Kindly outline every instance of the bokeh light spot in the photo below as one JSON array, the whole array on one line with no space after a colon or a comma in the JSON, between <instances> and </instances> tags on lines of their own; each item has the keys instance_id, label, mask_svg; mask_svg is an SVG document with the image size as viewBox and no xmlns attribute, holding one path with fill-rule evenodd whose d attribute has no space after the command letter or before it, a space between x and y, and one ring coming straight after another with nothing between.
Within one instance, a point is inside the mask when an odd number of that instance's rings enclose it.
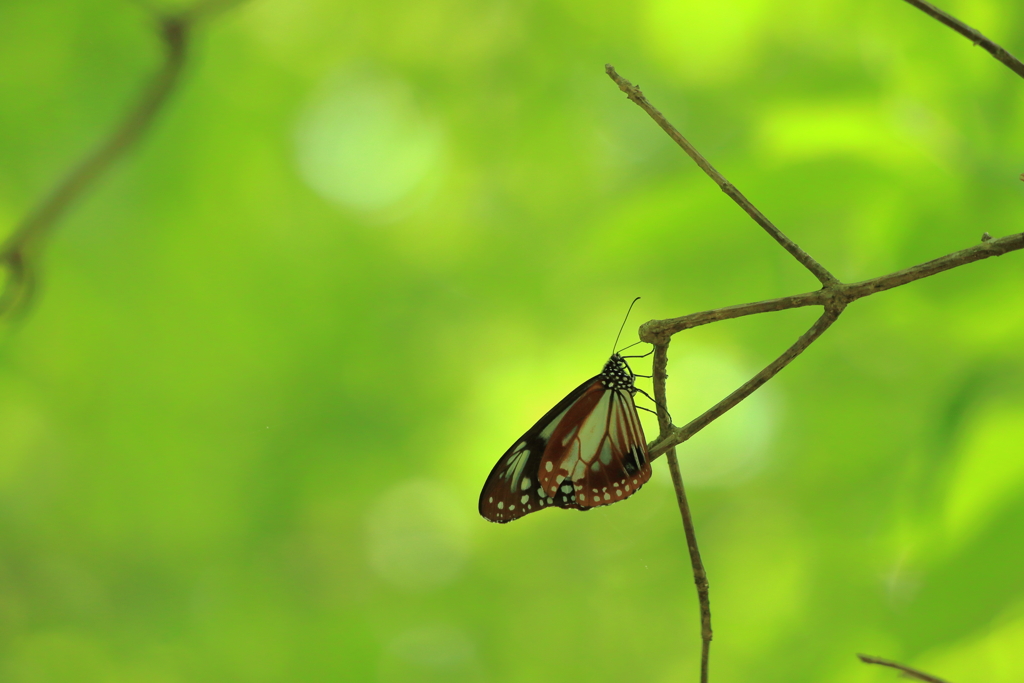
<instances>
[{"instance_id":1,"label":"bokeh light spot","mask_svg":"<svg viewBox=\"0 0 1024 683\"><path fill-rule=\"evenodd\" d=\"M440 127L421 112L408 85L401 81L366 77L354 79L330 79L300 117L296 132L296 148L297 162L303 178L321 196L346 208L369 212L391 209L423 188L430 174L437 172L443 147L443 138Z\"/></svg>"}]
</instances>

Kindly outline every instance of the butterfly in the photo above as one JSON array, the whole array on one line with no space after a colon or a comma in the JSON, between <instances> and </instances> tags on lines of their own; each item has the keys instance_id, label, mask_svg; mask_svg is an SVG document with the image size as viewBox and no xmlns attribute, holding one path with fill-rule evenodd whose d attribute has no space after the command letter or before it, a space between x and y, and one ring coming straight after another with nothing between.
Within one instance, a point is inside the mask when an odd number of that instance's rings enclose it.
<instances>
[{"instance_id":1,"label":"butterfly","mask_svg":"<svg viewBox=\"0 0 1024 683\"><path fill-rule=\"evenodd\" d=\"M633 397L639 390L633 385L636 377L623 356L613 352L600 374L582 383L552 408L505 452L493 468L484 485L479 502L479 512L487 521L506 523L547 507L584 510L617 502L629 497L650 479L652 473L645 438Z\"/></svg>"}]
</instances>

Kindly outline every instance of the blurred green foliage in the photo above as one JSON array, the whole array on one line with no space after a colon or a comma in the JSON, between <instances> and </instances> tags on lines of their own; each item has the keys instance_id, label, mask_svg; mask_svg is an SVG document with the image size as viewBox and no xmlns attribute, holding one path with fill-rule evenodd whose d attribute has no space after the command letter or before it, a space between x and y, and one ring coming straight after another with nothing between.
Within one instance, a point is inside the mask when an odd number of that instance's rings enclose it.
<instances>
[{"instance_id":1,"label":"blurred green foliage","mask_svg":"<svg viewBox=\"0 0 1024 683\"><path fill-rule=\"evenodd\" d=\"M147 138L63 221L45 257L43 292L29 320L0 346L0 681L19 683L382 681L696 681L699 625L682 532L663 460L652 483L627 502L587 513L545 512L506 526L486 524L475 513L479 486L502 451L551 404L601 367L627 303L640 294L634 322L810 290L817 283L740 212L603 74L613 62L771 219L843 280L865 279L1021 229L1024 217L1024 82L979 49L899 0L586 2L253 0L198 31L185 81ZM1024 255L1012 253L858 302L820 341L751 400L688 443L680 452L712 587L712 681L886 681L895 674L857 663L855 651L898 659L959 683L1021 681L1024 644ZM6 231L107 130L160 63L161 47L141 6L116 0L1 0L0 5L0 231ZM694 415L779 354L816 316L803 309L724 323L679 335L673 344L670 398L678 423ZM1024 5L1008 0L959 0L942 5L1017 54L1024 53Z\"/></svg>"}]
</instances>

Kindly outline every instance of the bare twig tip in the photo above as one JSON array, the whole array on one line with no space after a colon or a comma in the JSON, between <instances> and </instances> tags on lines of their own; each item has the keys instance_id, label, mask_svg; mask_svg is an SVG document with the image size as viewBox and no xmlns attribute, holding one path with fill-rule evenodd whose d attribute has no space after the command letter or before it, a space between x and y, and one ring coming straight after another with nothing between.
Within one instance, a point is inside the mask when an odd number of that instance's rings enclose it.
<instances>
[{"instance_id":1,"label":"bare twig tip","mask_svg":"<svg viewBox=\"0 0 1024 683\"><path fill-rule=\"evenodd\" d=\"M922 681L926 683L947 683L947 682L930 674L915 669L897 662L867 655L857 653L857 657L864 663L878 665L894 669L900 672L901 677Z\"/></svg>"}]
</instances>

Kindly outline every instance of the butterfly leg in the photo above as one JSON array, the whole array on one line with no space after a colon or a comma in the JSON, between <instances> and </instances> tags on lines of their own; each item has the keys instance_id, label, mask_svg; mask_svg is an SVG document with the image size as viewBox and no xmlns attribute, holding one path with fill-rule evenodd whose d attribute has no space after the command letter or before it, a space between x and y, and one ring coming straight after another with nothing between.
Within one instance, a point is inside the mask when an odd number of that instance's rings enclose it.
<instances>
[{"instance_id":1,"label":"butterfly leg","mask_svg":"<svg viewBox=\"0 0 1024 683\"><path fill-rule=\"evenodd\" d=\"M668 412L667 407L664 406L658 403L657 400L645 391L635 386L636 391L644 396L653 402L657 406L663 408L668 416L670 422L672 421L671 416ZM650 409L642 408L645 410L649 410ZM641 408L640 405L636 407ZM648 412L654 412L653 410Z\"/></svg>"}]
</instances>

